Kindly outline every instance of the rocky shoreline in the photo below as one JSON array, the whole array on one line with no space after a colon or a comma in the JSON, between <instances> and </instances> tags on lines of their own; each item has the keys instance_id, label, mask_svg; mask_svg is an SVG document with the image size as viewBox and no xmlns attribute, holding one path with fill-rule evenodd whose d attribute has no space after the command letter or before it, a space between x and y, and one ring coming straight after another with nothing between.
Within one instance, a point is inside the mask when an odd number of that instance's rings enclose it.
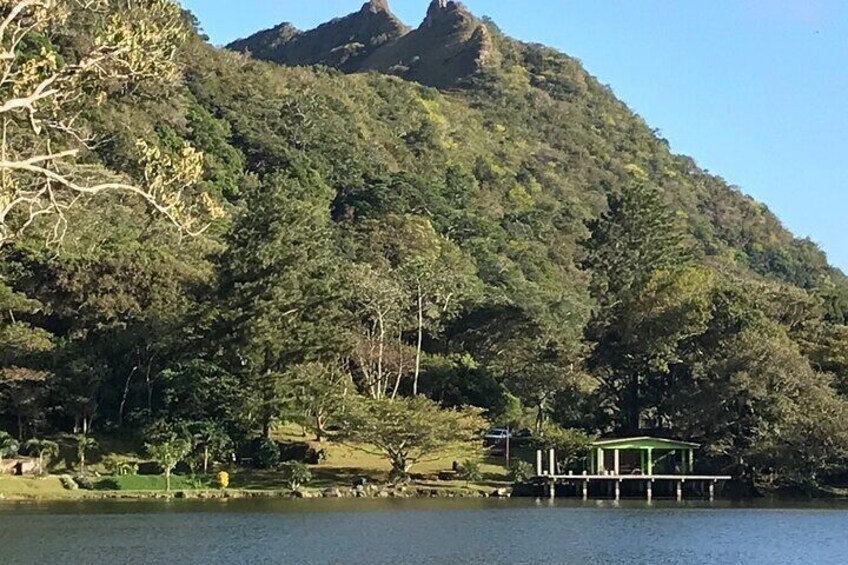
<instances>
[{"instance_id":1,"label":"rocky shoreline","mask_svg":"<svg viewBox=\"0 0 848 565\"><path fill-rule=\"evenodd\" d=\"M90 491L84 490L74 491L74 496L64 497L55 497L27 494L0 494L0 501L34 501L38 502L96 500L217 500L240 499L315 499L370 498L376 499L401 498L510 498L513 490L504 487L483 490L479 488L442 488L426 486L392 486L366 485L353 487L331 487L321 490L314 489L286 490L244 490L236 489L214 490L176 490L171 492L151 491Z\"/></svg>"}]
</instances>

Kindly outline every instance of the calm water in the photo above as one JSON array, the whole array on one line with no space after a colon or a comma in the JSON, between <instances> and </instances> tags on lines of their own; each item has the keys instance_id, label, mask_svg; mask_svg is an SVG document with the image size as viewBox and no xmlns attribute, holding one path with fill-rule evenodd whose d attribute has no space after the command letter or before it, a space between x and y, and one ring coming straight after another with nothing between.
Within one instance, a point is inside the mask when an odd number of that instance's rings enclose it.
<instances>
[{"instance_id":1,"label":"calm water","mask_svg":"<svg viewBox=\"0 0 848 565\"><path fill-rule=\"evenodd\" d=\"M28 504L0 503L0 564L194 564L235 563L258 564L351 563L400 565L409 563L456 564L648 564L741 563L764 564L805 563L821 565L848 563L848 504L806 506L698 504L655 503L651 508L642 503L559 503L555 506L531 501L415 501L408 500L240 501L180 502L107 502Z\"/></svg>"}]
</instances>

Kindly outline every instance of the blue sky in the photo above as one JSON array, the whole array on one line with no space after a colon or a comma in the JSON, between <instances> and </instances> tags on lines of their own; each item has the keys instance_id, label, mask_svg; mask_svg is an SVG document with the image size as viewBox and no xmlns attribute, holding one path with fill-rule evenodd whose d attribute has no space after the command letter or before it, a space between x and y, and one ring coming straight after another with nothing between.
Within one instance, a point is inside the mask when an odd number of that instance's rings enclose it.
<instances>
[{"instance_id":1,"label":"blue sky","mask_svg":"<svg viewBox=\"0 0 848 565\"><path fill-rule=\"evenodd\" d=\"M547 44L581 60L585 67L669 140L674 152L692 155L700 165L768 205L797 236L808 237L820 244L834 264L848 271L848 67L848 2L839 0L465 0L465 4L477 15L490 15L507 34L522 40ZM215 44L222 44L287 20L303 30L358 9L365 0L183 0ZM430 0L389 0L392 10L409 25L418 25Z\"/></svg>"}]
</instances>

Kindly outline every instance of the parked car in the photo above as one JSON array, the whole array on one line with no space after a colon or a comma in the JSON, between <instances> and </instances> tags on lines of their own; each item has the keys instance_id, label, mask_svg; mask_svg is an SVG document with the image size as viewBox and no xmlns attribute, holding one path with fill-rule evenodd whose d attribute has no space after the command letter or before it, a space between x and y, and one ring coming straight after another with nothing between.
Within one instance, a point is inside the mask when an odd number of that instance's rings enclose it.
<instances>
[{"instance_id":1,"label":"parked car","mask_svg":"<svg viewBox=\"0 0 848 565\"><path fill-rule=\"evenodd\" d=\"M492 428L484 435L484 446L490 447L502 444L509 438L511 437L511 433L505 428Z\"/></svg>"}]
</instances>

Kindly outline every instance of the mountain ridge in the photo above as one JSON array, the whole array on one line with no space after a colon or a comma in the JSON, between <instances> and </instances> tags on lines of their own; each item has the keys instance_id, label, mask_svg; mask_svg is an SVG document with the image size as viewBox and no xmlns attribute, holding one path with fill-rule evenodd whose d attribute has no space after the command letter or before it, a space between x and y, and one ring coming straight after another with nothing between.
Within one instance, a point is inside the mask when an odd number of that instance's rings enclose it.
<instances>
[{"instance_id":1,"label":"mountain ridge","mask_svg":"<svg viewBox=\"0 0 848 565\"><path fill-rule=\"evenodd\" d=\"M417 28L411 29L393 15L386 0L372 0L364 4L359 11L334 19L311 30L302 32L285 23L230 43L228 49L248 53L259 59L292 66L326 65L348 73L376 71L439 88L450 87L474 75L493 59L495 50L490 31L459 1L432 0L425 17Z\"/></svg>"}]
</instances>

